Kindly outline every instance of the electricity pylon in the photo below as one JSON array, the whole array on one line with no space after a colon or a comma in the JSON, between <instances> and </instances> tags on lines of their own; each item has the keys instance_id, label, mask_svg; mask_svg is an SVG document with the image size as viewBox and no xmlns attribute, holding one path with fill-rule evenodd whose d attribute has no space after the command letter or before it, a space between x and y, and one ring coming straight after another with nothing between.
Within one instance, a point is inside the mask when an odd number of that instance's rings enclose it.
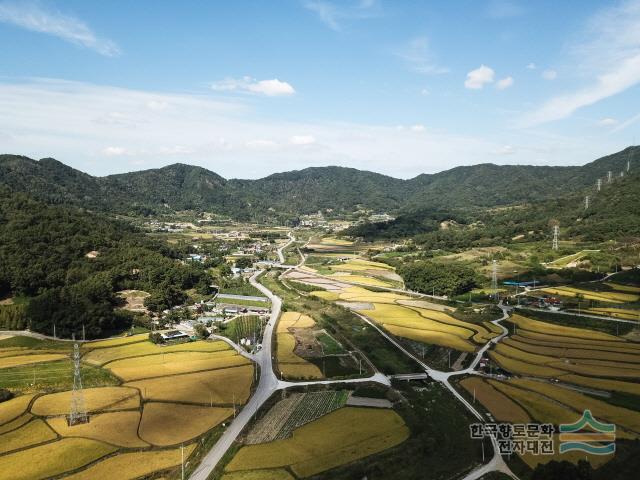
<instances>
[{"instance_id":1,"label":"electricity pylon","mask_svg":"<svg viewBox=\"0 0 640 480\"><path fill-rule=\"evenodd\" d=\"M553 236L552 249L554 250L558 250L559 246L558 246L559 226L560 225L554 225L553 228Z\"/></svg>"},{"instance_id":2,"label":"electricity pylon","mask_svg":"<svg viewBox=\"0 0 640 480\"><path fill-rule=\"evenodd\" d=\"M588 195L586 195L584 201L584 207L586 211L589 207L590 200L590 196Z\"/></svg>"},{"instance_id":3,"label":"electricity pylon","mask_svg":"<svg viewBox=\"0 0 640 480\"><path fill-rule=\"evenodd\" d=\"M76 342L74 345L73 359L74 365L74 379L72 392L70 413L68 417L68 425L71 426L78 424L88 423L89 421L85 406L81 376L79 347Z\"/></svg>"},{"instance_id":4,"label":"electricity pylon","mask_svg":"<svg viewBox=\"0 0 640 480\"><path fill-rule=\"evenodd\" d=\"M493 296L496 301L498 300L498 294L497 275L498 269L497 265L497 261L494 259L492 263L492 270L491 291L493 292Z\"/></svg>"}]
</instances>

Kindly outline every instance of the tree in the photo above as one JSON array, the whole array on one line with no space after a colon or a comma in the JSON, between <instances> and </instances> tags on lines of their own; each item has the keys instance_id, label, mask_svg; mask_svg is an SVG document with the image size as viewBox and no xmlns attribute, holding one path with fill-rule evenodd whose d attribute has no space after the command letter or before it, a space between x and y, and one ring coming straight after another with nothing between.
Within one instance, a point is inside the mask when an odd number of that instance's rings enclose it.
<instances>
[{"instance_id":1,"label":"tree","mask_svg":"<svg viewBox=\"0 0 640 480\"><path fill-rule=\"evenodd\" d=\"M405 284L409 289L428 294L445 295L451 296L467 292L476 286L476 279L475 272L469 267L463 265L453 264L447 265L445 269L441 264L428 261L418 261L416 262L402 266L398 269L398 273L403 277Z\"/></svg>"},{"instance_id":2,"label":"tree","mask_svg":"<svg viewBox=\"0 0 640 480\"><path fill-rule=\"evenodd\" d=\"M194 328L194 331L197 336L201 338L206 339L210 336L210 333L206 327L202 324L201 323L197 323Z\"/></svg>"},{"instance_id":3,"label":"tree","mask_svg":"<svg viewBox=\"0 0 640 480\"><path fill-rule=\"evenodd\" d=\"M237 268L245 269L253 266L253 259L250 257L241 257L236 260L235 264Z\"/></svg>"}]
</instances>

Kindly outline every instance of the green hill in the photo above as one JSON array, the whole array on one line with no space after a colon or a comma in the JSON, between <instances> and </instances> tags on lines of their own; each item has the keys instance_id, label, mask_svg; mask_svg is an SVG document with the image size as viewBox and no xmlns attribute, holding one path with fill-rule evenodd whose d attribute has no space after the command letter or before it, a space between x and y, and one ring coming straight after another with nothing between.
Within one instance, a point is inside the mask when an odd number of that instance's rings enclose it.
<instances>
[{"instance_id":1,"label":"green hill","mask_svg":"<svg viewBox=\"0 0 640 480\"><path fill-rule=\"evenodd\" d=\"M597 177L604 177L609 170L617 173L624 169L629 158L636 165L640 159L640 147L630 148L579 167L516 166L485 164L461 167L430 175L423 174L407 181L375 173L340 167L316 167L276 174L257 180L229 180L201 167L177 164L157 169L100 177L94 177L71 168L53 159L33 160L22 156L0 155L0 183L13 191L25 192L45 202L70 204L103 211L134 214L194 209L210 211L243 219L268 217L280 220L327 209L349 213L360 207L393 213L420 210L449 210L453 208L492 207L542 201L572 192L581 192L594 185Z\"/></svg>"}]
</instances>

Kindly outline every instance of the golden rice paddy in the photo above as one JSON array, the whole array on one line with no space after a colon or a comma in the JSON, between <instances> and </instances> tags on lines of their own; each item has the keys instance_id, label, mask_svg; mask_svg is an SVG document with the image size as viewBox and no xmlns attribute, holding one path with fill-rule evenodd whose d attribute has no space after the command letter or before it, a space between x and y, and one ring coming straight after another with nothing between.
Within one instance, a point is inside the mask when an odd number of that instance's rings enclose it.
<instances>
[{"instance_id":1,"label":"golden rice paddy","mask_svg":"<svg viewBox=\"0 0 640 480\"><path fill-rule=\"evenodd\" d=\"M553 295L572 297L580 296L585 299L613 303L617 303L634 302L639 300L640 296L632 293L615 292L599 292L569 287L560 287L552 288L546 288L540 289L540 291Z\"/></svg>"},{"instance_id":2,"label":"golden rice paddy","mask_svg":"<svg viewBox=\"0 0 640 480\"><path fill-rule=\"evenodd\" d=\"M139 435L145 441L153 445L162 446L169 446L187 442L203 434L221 423L234 413L232 408L207 407L170 403L150 402L145 404L139 429Z\"/></svg>"},{"instance_id":3,"label":"golden rice paddy","mask_svg":"<svg viewBox=\"0 0 640 480\"><path fill-rule=\"evenodd\" d=\"M116 471L118 480L131 480L146 476L156 471L164 470L181 465L182 453L180 448L169 450L152 451L129 453L125 453L105 459L78 473L65 477L66 480L112 480ZM184 447L184 455L187 459L195 448L195 444Z\"/></svg>"},{"instance_id":4,"label":"golden rice paddy","mask_svg":"<svg viewBox=\"0 0 640 480\"><path fill-rule=\"evenodd\" d=\"M0 480L38 480L53 477L72 470L79 468L116 451L116 447L97 441L78 438L67 438L56 442L45 444L6 455L0 457Z\"/></svg>"},{"instance_id":5,"label":"golden rice paddy","mask_svg":"<svg viewBox=\"0 0 640 480\"><path fill-rule=\"evenodd\" d=\"M476 377L470 377L460 381L460 385L471 395L475 395L475 399L483 405L492 415L497 421L513 423L529 423L531 419L524 409L504 394L500 392L490 385L483 379Z\"/></svg>"},{"instance_id":6,"label":"golden rice paddy","mask_svg":"<svg viewBox=\"0 0 640 480\"><path fill-rule=\"evenodd\" d=\"M295 430L291 438L242 447L225 469L230 472L288 467L297 475L304 478L368 456L398 445L408 438L410 432L399 415L392 410L344 407L322 417Z\"/></svg>"},{"instance_id":7,"label":"golden rice paddy","mask_svg":"<svg viewBox=\"0 0 640 480\"><path fill-rule=\"evenodd\" d=\"M294 477L286 470L278 468L276 469L252 470L248 471L226 472L221 478L221 480L294 480Z\"/></svg>"},{"instance_id":8,"label":"golden rice paddy","mask_svg":"<svg viewBox=\"0 0 640 480\"><path fill-rule=\"evenodd\" d=\"M82 349L90 350L90 349L110 347L119 346L148 340L149 335L145 333L146 334L141 334L126 336L104 340L95 341L87 342L82 345Z\"/></svg>"},{"instance_id":9,"label":"golden rice paddy","mask_svg":"<svg viewBox=\"0 0 640 480\"><path fill-rule=\"evenodd\" d=\"M535 332L540 332L549 335L554 335L593 340L624 341L618 337L601 332L549 323L527 318L520 315L515 314L510 317L509 321L516 324L518 328Z\"/></svg>"},{"instance_id":10,"label":"golden rice paddy","mask_svg":"<svg viewBox=\"0 0 640 480\"><path fill-rule=\"evenodd\" d=\"M153 401L198 403L208 405L212 403L219 404L231 404L234 400L238 404L245 403L249 396L254 372L254 368L251 364L236 367L186 374L135 381L124 385L139 389L144 399Z\"/></svg>"},{"instance_id":11,"label":"golden rice paddy","mask_svg":"<svg viewBox=\"0 0 640 480\"><path fill-rule=\"evenodd\" d=\"M179 352L118 360L108 364L107 368L126 382L140 379L178 374L244 365L251 363L246 358L240 355L234 350L230 349L216 352Z\"/></svg>"},{"instance_id":12,"label":"golden rice paddy","mask_svg":"<svg viewBox=\"0 0 640 480\"><path fill-rule=\"evenodd\" d=\"M56 434L49 428L45 422L39 419L34 419L16 430L4 434L0 443L0 454L20 449L33 445L56 439Z\"/></svg>"},{"instance_id":13,"label":"golden rice paddy","mask_svg":"<svg viewBox=\"0 0 640 480\"><path fill-rule=\"evenodd\" d=\"M100 387L83 389L85 407L88 412L108 411L130 409L137 409L140 405L140 398L137 390L131 388L119 387ZM45 395L37 398L30 411L36 415L47 416L63 415L68 413L71 402L72 391L67 391Z\"/></svg>"},{"instance_id":14,"label":"golden rice paddy","mask_svg":"<svg viewBox=\"0 0 640 480\"><path fill-rule=\"evenodd\" d=\"M34 396L35 395L22 395L1 403L0 404L0 425L10 422L26 412L29 405Z\"/></svg>"},{"instance_id":15,"label":"golden rice paddy","mask_svg":"<svg viewBox=\"0 0 640 480\"><path fill-rule=\"evenodd\" d=\"M177 352L213 352L227 350L230 348L224 341L200 341L183 343L166 346L157 345L147 341L107 348L94 349L84 355L82 360L88 363L96 365L103 365L109 362L122 359L150 355L156 355Z\"/></svg>"},{"instance_id":16,"label":"golden rice paddy","mask_svg":"<svg viewBox=\"0 0 640 480\"><path fill-rule=\"evenodd\" d=\"M0 358L0 369L24 365L61 360L67 358L69 358L68 355L62 354L30 354L26 355L18 355Z\"/></svg>"},{"instance_id":17,"label":"golden rice paddy","mask_svg":"<svg viewBox=\"0 0 640 480\"><path fill-rule=\"evenodd\" d=\"M111 444L129 448L140 448L149 447L148 443L141 440L137 433L140 420L140 411L121 411L92 415L89 422L72 426L68 425L66 417L62 416L48 419L47 421L52 428L60 435L64 437L82 437L102 441Z\"/></svg>"}]
</instances>

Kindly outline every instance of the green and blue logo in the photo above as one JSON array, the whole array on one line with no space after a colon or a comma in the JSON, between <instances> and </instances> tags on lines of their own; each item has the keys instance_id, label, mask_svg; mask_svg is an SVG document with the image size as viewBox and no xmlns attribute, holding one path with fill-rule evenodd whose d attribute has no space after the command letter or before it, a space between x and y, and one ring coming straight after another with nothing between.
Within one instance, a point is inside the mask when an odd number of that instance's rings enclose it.
<instances>
[{"instance_id":1,"label":"green and blue logo","mask_svg":"<svg viewBox=\"0 0 640 480\"><path fill-rule=\"evenodd\" d=\"M594 418L590 410L585 410L581 418L576 422L572 424L560 424L559 429L560 433L559 437L560 443L559 452L563 453L571 451L580 451L591 454L598 455L607 455L615 452L616 424L607 424L600 422Z\"/></svg>"}]
</instances>

